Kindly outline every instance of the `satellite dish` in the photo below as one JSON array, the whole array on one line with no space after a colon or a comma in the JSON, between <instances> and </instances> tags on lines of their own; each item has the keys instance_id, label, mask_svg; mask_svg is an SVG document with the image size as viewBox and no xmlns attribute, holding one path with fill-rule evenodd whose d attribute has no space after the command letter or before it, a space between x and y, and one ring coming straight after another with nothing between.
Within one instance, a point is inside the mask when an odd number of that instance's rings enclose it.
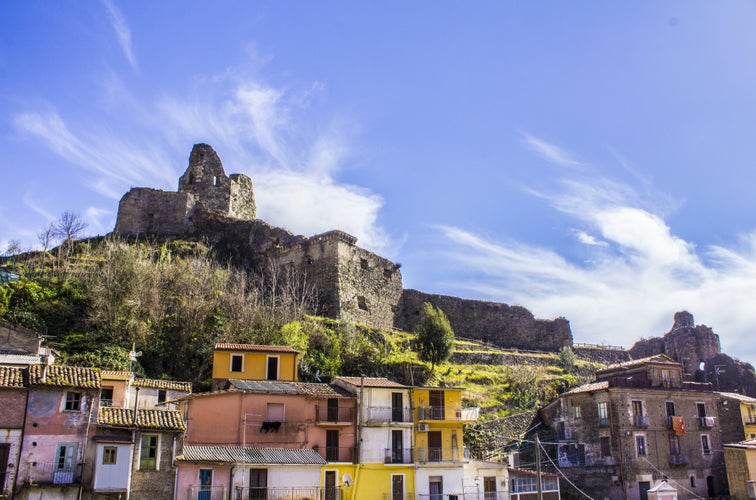
<instances>
[{"instance_id":1,"label":"satellite dish","mask_svg":"<svg viewBox=\"0 0 756 500\"><path fill-rule=\"evenodd\" d=\"M349 473L344 473L342 476L342 481L346 487L348 487L352 485L353 481L353 479Z\"/></svg>"}]
</instances>

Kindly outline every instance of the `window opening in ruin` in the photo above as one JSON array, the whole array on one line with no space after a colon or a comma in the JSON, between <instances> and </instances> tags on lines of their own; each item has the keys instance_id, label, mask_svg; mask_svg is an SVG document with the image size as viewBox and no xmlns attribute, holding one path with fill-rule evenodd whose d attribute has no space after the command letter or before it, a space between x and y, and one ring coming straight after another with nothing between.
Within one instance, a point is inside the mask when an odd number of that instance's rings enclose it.
<instances>
[{"instance_id":1,"label":"window opening in ruin","mask_svg":"<svg viewBox=\"0 0 756 500\"><path fill-rule=\"evenodd\" d=\"M365 270L369 269L369 265L367 259L361 258L360 260L360 264L362 269Z\"/></svg>"},{"instance_id":2,"label":"window opening in ruin","mask_svg":"<svg viewBox=\"0 0 756 500\"><path fill-rule=\"evenodd\" d=\"M194 175L195 174L191 173L188 180L188 184L190 184L190 185L194 183Z\"/></svg>"},{"instance_id":3,"label":"window opening in ruin","mask_svg":"<svg viewBox=\"0 0 756 500\"><path fill-rule=\"evenodd\" d=\"M368 311L368 308L366 300L364 296L358 296L357 299L358 304L358 308L365 311Z\"/></svg>"},{"instance_id":4,"label":"window opening in ruin","mask_svg":"<svg viewBox=\"0 0 756 500\"><path fill-rule=\"evenodd\" d=\"M213 178L213 184L214 186L218 186L218 178L219 177L215 176Z\"/></svg>"}]
</instances>

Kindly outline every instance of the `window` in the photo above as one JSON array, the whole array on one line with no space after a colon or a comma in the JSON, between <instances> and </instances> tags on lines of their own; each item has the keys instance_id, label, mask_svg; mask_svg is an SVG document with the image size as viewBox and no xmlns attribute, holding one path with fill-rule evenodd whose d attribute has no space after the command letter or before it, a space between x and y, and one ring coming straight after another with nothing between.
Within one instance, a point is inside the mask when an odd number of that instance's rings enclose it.
<instances>
[{"instance_id":1,"label":"window","mask_svg":"<svg viewBox=\"0 0 756 500\"><path fill-rule=\"evenodd\" d=\"M604 458L605 457L611 456L611 438L607 436L605 437L600 438L601 454Z\"/></svg>"},{"instance_id":2,"label":"window","mask_svg":"<svg viewBox=\"0 0 756 500\"><path fill-rule=\"evenodd\" d=\"M692 488L696 488L696 480L695 476L690 476L690 485Z\"/></svg>"},{"instance_id":3,"label":"window","mask_svg":"<svg viewBox=\"0 0 756 500\"><path fill-rule=\"evenodd\" d=\"M243 372L243 365L244 355L231 355L231 359L230 372Z\"/></svg>"},{"instance_id":4,"label":"window","mask_svg":"<svg viewBox=\"0 0 756 500\"><path fill-rule=\"evenodd\" d=\"M707 455L711 453L709 436L707 435L701 435L701 439L702 449L703 454Z\"/></svg>"},{"instance_id":5,"label":"window","mask_svg":"<svg viewBox=\"0 0 756 500\"><path fill-rule=\"evenodd\" d=\"M598 405L598 413L599 419L604 419L608 420L608 403L606 402L599 402Z\"/></svg>"},{"instance_id":6,"label":"window","mask_svg":"<svg viewBox=\"0 0 756 500\"><path fill-rule=\"evenodd\" d=\"M391 476L391 500L404 500L405 497L404 492L404 475L396 474Z\"/></svg>"},{"instance_id":7,"label":"window","mask_svg":"<svg viewBox=\"0 0 756 500\"><path fill-rule=\"evenodd\" d=\"M279 356L269 356L267 359L267 380L278 380L279 378L278 368L279 364Z\"/></svg>"},{"instance_id":8,"label":"window","mask_svg":"<svg viewBox=\"0 0 756 500\"><path fill-rule=\"evenodd\" d=\"M370 269L369 268L369 264L367 260L368 259L362 258L361 257L360 262L361 269L366 270Z\"/></svg>"},{"instance_id":9,"label":"window","mask_svg":"<svg viewBox=\"0 0 756 500\"><path fill-rule=\"evenodd\" d=\"M442 476L429 476L429 486L430 500L442 500L443 496L443 480Z\"/></svg>"},{"instance_id":10,"label":"window","mask_svg":"<svg viewBox=\"0 0 756 500\"><path fill-rule=\"evenodd\" d=\"M267 403L266 420L270 422L284 422L284 403Z\"/></svg>"},{"instance_id":11,"label":"window","mask_svg":"<svg viewBox=\"0 0 756 500\"><path fill-rule=\"evenodd\" d=\"M698 415L699 418L703 418L707 416L705 403L696 403Z\"/></svg>"},{"instance_id":12,"label":"window","mask_svg":"<svg viewBox=\"0 0 756 500\"><path fill-rule=\"evenodd\" d=\"M440 390L430 390L429 393L430 409L431 415L425 417L434 420L445 420L445 400L444 391Z\"/></svg>"},{"instance_id":13,"label":"window","mask_svg":"<svg viewBox=\"0 0 756 500\"><path fill-rule=\"evenodd\" d=\"M158 463L157 459L158 443L158 435L144 435L141 437L140 448L140 457L139 470L157 470Z\"/></svg>"},{"instance_id":14,"label":"window","mask_svg":"<svg viewBox=\"0 0 756 500\"><path fill-rule=\"evenodd\" d=\"M646 456L646 443L645 436L643 435L637 435L636 437L636 441L637 455L640 456Z\"/></svg>"},{"instance_id":15,"label":"window","mask_svg":"<svg viewBox=\"0 0 756 500\"><path fill-rule=\"evenodd\" d=\"M662 369L661 371L662 383L663 387L668 387L671 385L671 381L670 372L668 369Z\"/></svg>"},{"instance_id":16,"label":"window","mask_svg":"<svg viewBox=\"0 0 756 500\"><path fill-rule=\"evenodd\" d=\"M634 400L632 402L632 407L633 415L636 417L643 416L643 408L642 401Z\"/></svg>"},{"instance_id":17,"label":"window","mask_svg":"<svg viewBox=\"0 0 756 500\"><path fill-rule=\"evenodd\" d=\"M117 458L117 447L113 446L105 446L103 450L103 456L102 463L105 465L112 464L116 464Z\"/></svg>"},{"instance_id":18,"label":"window","mask_svg":"<svg viewBox=\"0 0 756 500\"><path fill-rule=\"evenodd\" d=\"M109 407L113 405L113 387L103 387L101 391L100 402L100 407Z\"/></svg>"},{"instance_id":19,"label":"window","mask_svg":"<svg viewBox=\"0 0 756 500\"><path fill-rule=\"evenodd\" d=\"M358 307L359 309L364 311L368 311L368 307L366 299L364 296L358 296L357 299Z\"/></svg>"},{"instance_id":20,"label":"window","mask_svg":"<svg viewBox=\"0 0 756 500\"><path fill-rule=\"evenodd\" d=\"M512 492L516 493L535 492L537 489L537 482L535 477L519 477L512 480Z\"/></svg>"},{"instance_id":21,"label":"window","mask_svg":"<svg viewBox=\"0 0 756 500\"><path fill-rule=\"evenodd\" d=\"M581 417L581 408L579 405L575 405L573 408L574 414L574 418L576 419L580 419Z\"/></svg>"},{"instance_id":22,"label":"window","mask_svg":"<svg viewBox=\"0 0 756 500\"><path fill-rule=\"evenodd\" d=\"M669 444L670 454L673 455L679 455L680 453L680 445L679 438L678 436L673 434L669 436Z\"/></svg>"},{"instance_id":23,"label":"window","mask_svg":"<svg viewBox=\"0 0 756 500\"><path fill-rule=\"evenodd\" d=\"M157 403L162 403L166 401L166 390L160 389L158 391Z\"/></svg>"},{"instance_id":24,"label":"window","mask_svg":"<svg viewBox=\"0 0 756 500\"><path fill-rule=\"evenodd\" d=\"M81 398L81 394L76 392L66 392L66 398L64 408L65 411L79 411L80 409Z\"/></svg>"}]
</instances>

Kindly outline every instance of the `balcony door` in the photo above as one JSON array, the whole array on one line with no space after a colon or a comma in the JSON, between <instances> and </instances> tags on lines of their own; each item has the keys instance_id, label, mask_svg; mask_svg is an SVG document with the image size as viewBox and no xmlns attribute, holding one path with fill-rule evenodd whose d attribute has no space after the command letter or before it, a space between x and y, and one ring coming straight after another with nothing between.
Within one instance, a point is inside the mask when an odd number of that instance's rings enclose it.
<instances>
[{"instance_id":1,"label":"balcony door","mask_svg":"<svg viewBox=\"0 0 756 500\"><path fill-rule=\"evenodd\" d=\"M326 460L330 462L335 462L339 461L339 430L326 430Z\"/></svg>"},{"instance_id":2,"label":"balcony door","mask_svg":"<svg viewBox=\"0 0 756 500\"><path fill-rule=\"evenodd\" d=\"M429 476L429 494L430 500L443 500L443 481L442 476Z\"/></svg>"},{"instance_id":3,"label":"balcony door","mask_svg":"<svg viewBox=\"0 0 756 500\"><path fill-rule=\"evenodd\" d=\"M200 469L198 475L199 488L198 493L197 500L211 500L212 496L212 483L213 469Z\"/></svg>"},{"instance_id":4,"label":"balcony door","mask_svg":"<svg viewBox=\"0 0 756 500\"><path fill-rule=\"evenodd\" d=\"M327 401L327 421L332 422L339 422L339 400L336 398L329 398Z\"/></svg>"},{"instance_id":5,"label":"balcony door","mask_svg":"<svg viewBox=\"0 0 756 500\"><path fill-rule=\"evenodd\" d=\"M250 489L249 500L267 500L267 469L250 469L250 481L249 479Z\"/></svg>"},{"instance_id":6,"label":"balcony door","mask_svg":"<svg viewBox=\"0 0 756 500\"><path fill-rule=\"evenodd\" d=\"M404 500L404 475L392 475L392 486L391 500Z\"/></svg>"},{"instance_id":7,"label":"balcony door","mask_svg":"<svg viewBox=\"0 0 756 500\"><path fill-rule=\"evenodd\" d=\"M325 471L324 484L325 484L324 493L325 500L338 500L338 491L336 483L336 471Z\"/></svg>"},{"instance_id":8,"label":"balcony door","mask_svg":"<svg viewBox=\"0 0 756 500\"><path fill-rule=\"evenodd\" d=\"M73 483L76 460L78 448L78 443L59 443L57 446L56 457L53 480L54 484L69 484Z\"/></svg>"},{"instance_id":9,"label":"balcony door","mask_svg":"<svg viewBox=\"0 0 756 500\"><path fill-rule=\"evenodd\" d=\"M431 419L438 420L445 420L445 410L444 391L436 390L429 391L429 395L431 410Z\"/></svg>"},{"instance_id":10,"label":"balcony door","mask_svg":"<svg viewBox=\"0 0 756 500\"><path fill-rule=\"evenodd\" d=\"M442 459L442 435L441 431L429 431L428 434L428 456L430 462L440 462Z\"/></svg>"},{"instance_id":11,"label":"balcony door","mask_svg":"<svg viewBox=\"0 0 756 500\"><path fill-rule=\"evenodd\" d=\"M392 436L391 434L392 444L392 463L404 463L403 450L403 430L392 430Z\"/></svg>"},{"instance_id":12,"label":"balcony door","mask_svg":"<svg viewBox=\"0 0 756 500\"><path fill-rule=\"evenodd\" d=\"M392 393L391 419L392 422L403 422L403 393Z\"/></svg>"}]
</instances>

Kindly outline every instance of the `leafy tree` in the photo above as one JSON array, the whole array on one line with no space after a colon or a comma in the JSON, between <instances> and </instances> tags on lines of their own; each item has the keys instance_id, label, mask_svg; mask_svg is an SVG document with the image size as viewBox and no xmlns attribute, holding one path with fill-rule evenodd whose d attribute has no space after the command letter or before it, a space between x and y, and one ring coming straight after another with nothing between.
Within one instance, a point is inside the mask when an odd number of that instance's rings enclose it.
<instances>
[{"instance_id":1,"label":"leafy tree","mask_svg":"<svg viewBox=\"0 0 756 500\"><path fill-rule=\"evenodd\" d=\"M559 355L560 365L565 372L565 373L570 374L574 370L576 361L576 356L570 346L563 346L560 348Z\"/></svg>"},{"instance_id":2,"label":"leafy tree","mask_svg":"<svg viewBox=\"0 0 756 500\"><path fill-rule=\"evenodd\" d=\"M433 371L436 365L449 359L453 351L454 332L446 316L442 310L427 302L423 305L424 311L423 318L417 328L417 336L418 354L421 359L431 363L431 371Z\"/></svg>"}]
</instances>

